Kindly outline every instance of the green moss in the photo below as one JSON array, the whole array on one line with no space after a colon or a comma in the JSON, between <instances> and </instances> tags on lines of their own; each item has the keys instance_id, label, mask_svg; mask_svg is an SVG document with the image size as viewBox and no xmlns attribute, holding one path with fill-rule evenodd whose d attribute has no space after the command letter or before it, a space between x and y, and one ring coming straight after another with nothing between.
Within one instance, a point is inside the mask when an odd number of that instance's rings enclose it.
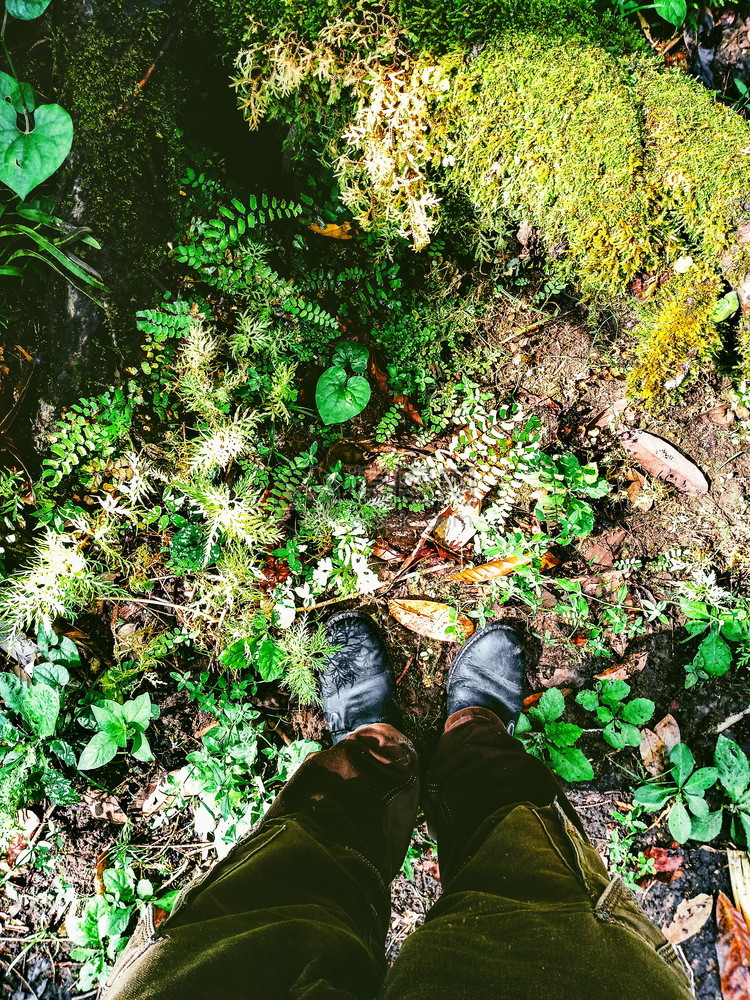
<instances>
[{"instance_id":1,"label":"green moss","mask_svg":"<svg viewBox=\"0 0 750 1000\"><path fill-rule=\"evenodd\" d=\"M722 281L712 269L694 264L687 272L672 279L664 289L658 306L649 310L640 328L641 341L636 353L636 363L628 375L628 387L630 394L639 398L649 405L658 404L665 394L665 383L681 373L680 366L689 364L693 369L697 368L719 348L720 340L712 314L722 288Z\"/></svg>"},{"instance_id":2,"label":"green moss","mask_svg":"<svg viewBox=\"0 0 750 1000\"><path fill-rule=\"evenodd\" d=\"M144 304L144 290L153 287L153 277L165 260L167 240L174 237L177 217L179 140L175 120L180 103L174 96L185 92L185 83L174 68L177 61L166 58L155 67L147 83L139 89L138 83L153 62L169 24L162 14L153 11L117 25L97 16L82 30L59 28L53 39L56 61L60 69L59 101L70 111L75 127L74 166L76 182L68 210L80 199L83 204L82 222L90 227L103 245L103 275L108 286L108 319L115 336L130 328L134 310Z\"/></svg>"},{"instance_id":3,"label":"green moss","mask_svg":"<svg viewBox=\"0 0 750 1000\"><path fill-rule=\"evenodd\" d=\"M574 282L587 295L598 299L619 293L636 274L656 267L660 256L659 240L653 240L649 192L641 174L643 141L638 102L626 70L616 58L582 41L559 43L535 33L514 34L494 44L456 76L449 98L436 113L431 127L435 162L441 166L448 190L466 194L483 226L498 231L528 219L542 234L558 275Z\"/></svg>"}]
</instances>

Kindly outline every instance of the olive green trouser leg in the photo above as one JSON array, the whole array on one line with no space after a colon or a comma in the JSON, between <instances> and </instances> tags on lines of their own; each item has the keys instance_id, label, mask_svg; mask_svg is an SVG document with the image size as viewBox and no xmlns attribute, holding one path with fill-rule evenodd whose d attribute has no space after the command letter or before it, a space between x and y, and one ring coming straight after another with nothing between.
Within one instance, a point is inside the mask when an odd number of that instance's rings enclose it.
<instances>
[{"instance_id":1,"label":"olive green trouser leg","mask_svg":"<svg viewBox=\"0 0 750 1000\"><path fill-rule=\"evenodd\" d=\"M492 713L483 709L465 709L449 719L431 767L424 804L437 841L444 892L422 926L407 939L386 980L382 1000L688 1000L692 995L675 951L656 926L649 921L619 880L610 881L599 855L588 842L569 803L556 792L552 776L542 763L529 756Z\"/></svg>"},{"instance_id":2,"label":"olive green trouser leg","mask_svg":"<svg viewBox=\"0 0 750 1000\"><path fill-rule=\"evenodd\" d=\"M369 1000L378 993L385 973L384 943L390 914L389 884L402 863L415 822L419 790L417 756L411 744L391 726L381 724L363 727L334 747L310 756L280 793L258 831L250 835L183 896L174 912L157 928L144 920L118 962L103 1000L330 1000Z\"/></svg>"}]
</instances>

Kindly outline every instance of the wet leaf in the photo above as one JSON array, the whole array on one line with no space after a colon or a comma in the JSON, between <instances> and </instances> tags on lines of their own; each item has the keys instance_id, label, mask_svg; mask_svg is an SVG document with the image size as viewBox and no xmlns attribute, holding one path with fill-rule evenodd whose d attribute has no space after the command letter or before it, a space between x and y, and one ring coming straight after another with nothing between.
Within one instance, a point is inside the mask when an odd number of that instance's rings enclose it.
<instances>
[{"instance_id":1,"label":"wet leaf","mask_svg":"<svg viewBox=\"0 0 750 1000\"><path fill-rule=\"evenodd\" d=\"M390 600L388 606L391 615L402 625L409 630L434 640L446 642L459 642L469 637L475 630L475 624L466 616L457 612L454 608L446 604L432 601L414 599Z\"/></svg>"},{"instance_id":2,"label":"wet leaf","mask_svg":"<svg viewBox=\"0 0 750 1000\"><path fill-rule=\"evenodd\" d=\"M509 556L503 559L496 560L449 575L446 579L450 581L459 582L484 583L496 578L507 575L513 572L520 566L531 562L531 558L527 556Z\"/></svg>"},{"instance_id":3,"label":"wet leaf","mask_svg":"<svg viewBox=\"0 0 750 1000\"><path fill-rule=\"evenodd\" d=\"M672 921L663 931L666 938L674 944L679 944L698 933L710 916L713 903L713 897L705 892L688 899L684 899L679 903Z\"/></svg>"},{"instance_id":4,"label":"wet leaf","mask_svg":"<svg viewBox=\"0 0 750 1000\"><path fill-rule=\"evenodd\" d=\"M716 916L718 931L716 946L723 1000L746 1000L750 995L750 934L746 923L740 911L734 907L726 895L720 891L717 901Z\"/></svg>"},{"instance_id":5,"label":"wet leaf","mask_svg":"<svg viewBox=\"0 0 750 1000\"><path fill-rule=\"evenodd\" d=\"M623 446L643 468L656 478L672 485L684 492L694 495L702 495L708 492L709 486L707 479L698 467L667 441L647 432L634 429L629 429L620 433L618 437Z\"/></svg>"}]
</instances>

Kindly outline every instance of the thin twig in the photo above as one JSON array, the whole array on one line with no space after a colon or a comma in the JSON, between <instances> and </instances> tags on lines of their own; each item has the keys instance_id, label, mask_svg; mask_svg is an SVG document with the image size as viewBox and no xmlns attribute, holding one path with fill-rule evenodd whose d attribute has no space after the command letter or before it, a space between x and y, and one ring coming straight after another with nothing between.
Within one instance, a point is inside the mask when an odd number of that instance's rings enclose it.
<instances>
[{"instance_id":1,"label":"thin twig","mask_svg":"<svg viewBox=\"0 0 750 1000\"><path fill-rule=\"evenodd\" d=\"M729 728L742 719L750 714L750 705L749 707L740 712L725 719L721 724L716 726L711 732L715 734L718 734Z\"/></svg>"}]
</instances>

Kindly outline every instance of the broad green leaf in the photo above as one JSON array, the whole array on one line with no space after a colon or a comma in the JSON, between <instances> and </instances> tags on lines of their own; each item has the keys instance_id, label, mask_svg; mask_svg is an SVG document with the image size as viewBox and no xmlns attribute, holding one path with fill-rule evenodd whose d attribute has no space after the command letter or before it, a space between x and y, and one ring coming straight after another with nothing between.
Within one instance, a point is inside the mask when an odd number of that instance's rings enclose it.
<instances>
[{"instance_id":1,"label":"broad green leaf","mask_svg":"<svg viewBox=\"0 0 750 1000\"><path fill-rule=\"evenodd\" d=\"M668 815L668 827L674 839L680 844L685 843L690 836L692 827L692 821L683 803L679 800L674 803Z\"/></svg>"},{"instance_id":2,"label":"broad green leaf","mask_svg":"<svg viewBox=\"0 0 750 1000\"><path fill-rule=\"evenodd\" d=\"M705 842L713 840L721 832L722 824L722 810L717 810L712 812L708 812L705 816L693 818L692 823L690 837L694 840Z\"/></svg>"},{"instance_id":3,"label":"broad green leaf","mask_svg":"<svg viewBox=\"0 0 750 1000\"><path fill-rule=\"evenodd\" d=\"M622 712L622 717L625 722L635 725L640 725L644 724L650 720L654 714L655 708L654 702L649 699L643 698L636 698L625 705Z\"/></svg>"},{"instance_id":4,"label":"broad green leaf","mask_svg":"<svg viewBox=\"0 0 750 1000\"><path fill-rule=\"evenodd\" d=\"M627 746L636 747L640 745L641 739L641 734L639 729L635 726L629 723L620 721L620 728L622 736Z\"/></svg>"},{"instance_id":5,"label":"broad green leaf","mask_svg":"<svg viewBox=\"0 0 750 1000\"><path fill-rule=\"evenodd\" d=\"M549 752L552 769L565 780L570 782L592 780L594 773L591 764L581 750L571 746L558 749L550 747Z\"/></svg>"},{"instance_id":6,"label":"broad green leaf","mask_svg":"<svg viewBox=\"0 0 750 1000\"><path fill-rule=\"evenodd\" d=\"M695 794L696 791L708 789L716 783L718 776L718 770L713 767L705 767L697 770L688 778L684 785L685 790Z\"/></svg>"},{"instance_id":7,"label":"broad green leaf","mask_svg":"<svg viewBox=\"0 0 750 1000\"><path fill-rule=\"evenodd\" d=\"M614 713L611 708L601 704L596 711L596 717L598 722L602 725L606 725L614 719Z\"/></svg>"},{"instance_id":8,"label":"broad green leaf","mask_svg":"<svg viewBox=\"0 0 750 1000\"><path fill-rule=\"evenodd\" d=\"M675 767L675 778L679 786L684 784L694 768L694 757L685 743L679 743L669 752L669 758L671 762Z\"/></svg>"},{"instance_id":9,"label":"broad green leaf","mask_svg":"<svg viewBox=\"0 0 750 1000\"><path fill-rule=\"evenodd\" d=\"M599 699L596 692L588 690L589 691L581 691L576 697L576 702L589 712L594 712L599 704Z\"/></svg>"},{"instance_id":10,"label":"broad green leaf","mask_svg":"<svg viewBox=\"0 0 750 1000\"><path fill-rule=\"evenodd\" d=\"M681 612L689 619L710 620L710 615L706 603L694 600L680 599L679 603Z\"/></svg>"},{"instance_id":11,"label":"broad green leaf","mask_svg":"<svg viewBox=\"0 0 750 1000\"><path fill-rule=\"evenodd\" d=\"M716 746L714 756L720 782L732 799L736 801L747 788L750 783L750 767L747 756L737 744L723 735L719 735Z\"/></svg>"},{"instance_id":12,"label":"broad green leaf","mask_svg":"<svg viewBox=\"0 0 750 1000\"><path fill-rule=\"evenodd\" d=\"M49 748L62 762L71 766L75 766L75 756L73 751L69 744L63 740L55 739L49 744Z\"/></svg>"},{"instance_id":13,"label":"broad green leaf","mask_svg":"<svg viewBox=\"0 0 750 1000\"><path fill-rule=\"evenodd\" d=\"M12 101L0 95L0 180L22 198L26 198L31 191L55 172L66 158L72 145L73 125L69 113L59 105L51 104L37 107L29 118L29 131L21 131L18 126L18 115Z\"/></svg>"},{"instance_id":14,"label":"broad green leaf","mask_svg":"<svg viewBox=\"0 0 750 1000\"><path fill-rule=\"evenodd\" d=\"M320 416L327 425L347 421L359 414L366 406L370 399L371 389L367 379L359 375L348 376L342 367L334 366L325 371L319 378L316 389L316 403Z\"/></svg>"},{"instance_id":15,"label":"broad green leaf","mask_svg":"<svg viewBox=\"0 0 750 1000\"><path fill-rule=\"evenodd\" d=\"M162 896L157 899L153 900L153 905L166 911L171 912L180 894L180 890L170 890Z\"/></svg>"},{"instance_id":16,"label":"broad green leaf","mask_svg":"<svg viewBox=\"0 0 750 1000\"><path fill-rule=\"evenodd\" d=\"M21 707L21 715L38 738L47 738L54 734L60 709L60 698L58 692L46 684L36 682L27 688L27 693Z\"/></svg>"},{"instance_id":17,"label":"broad green leaf","mask_svg":"<svg viewBox=\"0 0 750 1000\"><path fill-rule=\"evenodd\" d=\"M361 374L365 372L369 356L368 350L361 344L354 342L346 342L338 345L333 357L333 365L343 367L348 364L355 373Z\"/></svg>"},{"instance_id":18,"label":"broad green leaf","mask_svg":"<svg viewBox=\"0 0 750 1000\"><path fill-rule=\"evenodd\" d=\"M257 653L257 664L258 672L263 680L267 682L277 681L283 677L284 671L282 664L284 656L282 651L273 639L267 638L260 643Z\"/></svg>"},{"instance_id":19,"label":"broad green leaf","mask_svg":"<svg viewBox=\"0 0 750 1000\"><path fill-rule=\"evenodd\" d=\"M634 801L643 805L651 811L654 811L662 806L674 795L676 790L674 786L670 786L651 784L646 784L636 788L634 794Z\"/></svg>"},{"instance_id":20,"label":"broad green leaf","mask_svg":"<svg viewBox=\"0 0 750 1000\"><path fill-rule=\"evenodd\" d=\"M13 674L8 673L0 674L0 696L8 710L21 714L22 706L26 696L27 690L27 686L17 677Z\"/></svg>"},{"instance_id":21,"label":"broad green leaf","mask_svg":"<svg viewBox=\"0 0 750 1000\"><path fill-rule=\"evenodd\" d=\"M695 658L696 664L701 667L711 676L721 676L727 672L731 666L732 660L732 653L730 648L722 638L717 630L712 629L700 645Z\"/></svg>"},{"instance_id":22,"label":"broad green leaf","mask_svg":"<svg viewBox=\"0 0 750 1000\"><path fill-rule=\"evenodd\" d=\"M45 11L52 0L6 0L6 10L9 15L18 19L25 20L31 20L40 17Z\"/></svg>"},{"instance_id":23,"label":"broad green leaf","mask_svg":"<svg viewBox=\"0 0 750 1000\"><path fill-rule=\"evenodd\" d=\"M726 619L721 626L721 633L723 637L732 642L740 642L747 639L748 635L748 627L745 622L741 622L735 619Z\"/></svg>"},{"instance_id":24,"label":"broad green leaf","mask_svg":"<svg viewBox=\"0 0 750 1000\"><path fill-rule=\"evenodd\" d=\"M136 893L143 899L148 899L153 896L154 890L152 882L148 879L139 879L136 888Z\"/></svg>"},{"instance_id":25,"label":"broad green leaf","mask_svg":"<svg viewBox=\"0 0 750 1000\"><path fill-rule=\"evenodd\" d=\"M140 731L134 734L131 751L132 756L141 761L150 761L154 759L147 737Z\"/></svg>"},{"instance_id":26,"label":"broad green leaf","mask_svg":"<svg viewBox=\"0 0 750 1000\"><path fill-rule=\"evenodd\" d=\"M119 900L129 901L133 896L132 875L121 868L109 868L104 871L102 875L102 881L106 892L110 893Z\"/></svg>"},{"instance_id":27,"label":"broad green leaf","mask_svg":"<svg viewBox=\"0 0 750 1000\"><path fill-rule=\"evenodd\" d=\"M582 729L574 724L556 721L547 724L545 731L547 737L551 742L559 747L573 745L580 737L582 733Z\"/></svg>"},{"instance_id":28,"label":"broad green leaf","mask_svg":"<svg viewBox=\"0 0 750 1000\"><path fill-rule=\"evenodd\" d=\"M516 724L514 734L517 736L531 731L532 727L525 713L522 712Z\"/></svg>"},{"instance_id":29,"label":"broad green leaf","mask_svg":"<svg viewBox=\"0 0 750 1000\"><path fill-rule=\"evenodd\" d=\"M125 721L131 726L141 729L145 729L148 725L152 717L151 712L152 707L150 697L148 693L144 693L122 705L122 715Z\"/></svg>"},{"instance_id":30,"label":"broad green leaf","mask_svg":"<svg viewBox=\"0 0 750 1000\"><path fill-rule=\"evenodd\" d=\"M721 298L717 302L712 313L712 317L713 322L718 323L727 319L736 313L740 306L738 295L736 291L733 290L728 292Z\"/></svg>"},{"instance_id":31,"label":"broad green leaf","mask_svg":"<svg viewBox=\"0 0 750 1000\"><path fill-rule=\"evenodd\" d=\"M88 770L100 767L108 763L117 754L118 744L105 732L99 732L92 737L82 752L78 764L79 770Z\"/></svg>"},{"instance_id":32,"label":"broad green leaf","mask_svg":"<svg viewBox=\"0 0 750 1000\"><path fill-rule=\"evenodd\" d=\"M739 815L739 819L744 836L746 846L750 846L750 813L742 811Z\"/></svg>"},{"instance_id":33,"label":"broad green leaf","mask_svg":"<svg viewBox=\"0 0 750 1000\"><path fill-rule=\"evenodd\" d=\"M655 0L654 7L657 12L662 18L675 27L679 27L685 20L687 13L687 0Z\"/></svg>"},{"instance_id":34,"label":"broad green leaf","mask_svg":"<svg viewBox=\"0 0 750 1000\"><path fill-rule=\"evenodd\" d=\"M564 697L559 689L555 688L550 688L543 693L538 703L537 707L541 715L545 722L551 722L556 720L563 714L565 706Z\"/></svg>"},{"instance_id":35,"label":"broad green leaf","mask_svg":"<svg viewBox=\"0 0 750 1000\"><path fill-rule=\"evenodd\" d=\"M688 808L696 817L703 817L707 815L709 810L708 804L704 797L698 794L693 794L685 790L685 800Z\"/></svg>"},{"instance_id":36,"label":"broad green leaf","mask_svg":"<svg viewBox=\"0 0 750 1000\"><path fill-rule=\"evenodd\" d=\"M630 692L630 686L625 680L605 680L602 682L601 695L601 700L611 706L615 706L626 698Z\"/></svg>"},{"instance_id":37,"label":"broad green leaf","mask_svg":"<svg viewBox=\"0 0 750 1000\"><path fill-rule=\"evenodd\" d=\"M612 720L603 730L603 737L610 745L616 749L623 749L627 744L622 725L615 720Z\"/></svg>"},{"instance_id":38,"label":"broad green leaf","mask_svg":"<svg viewBox=\"0 0 750 1000\"><path fill-rule=\"evenodd\" d=\"M37 664L34 668L34 680L43 682L56 689L64 688L68 683L70 679L70 675L66 667L61 663L49 661Z\"/></svg>"}]
</instances>

